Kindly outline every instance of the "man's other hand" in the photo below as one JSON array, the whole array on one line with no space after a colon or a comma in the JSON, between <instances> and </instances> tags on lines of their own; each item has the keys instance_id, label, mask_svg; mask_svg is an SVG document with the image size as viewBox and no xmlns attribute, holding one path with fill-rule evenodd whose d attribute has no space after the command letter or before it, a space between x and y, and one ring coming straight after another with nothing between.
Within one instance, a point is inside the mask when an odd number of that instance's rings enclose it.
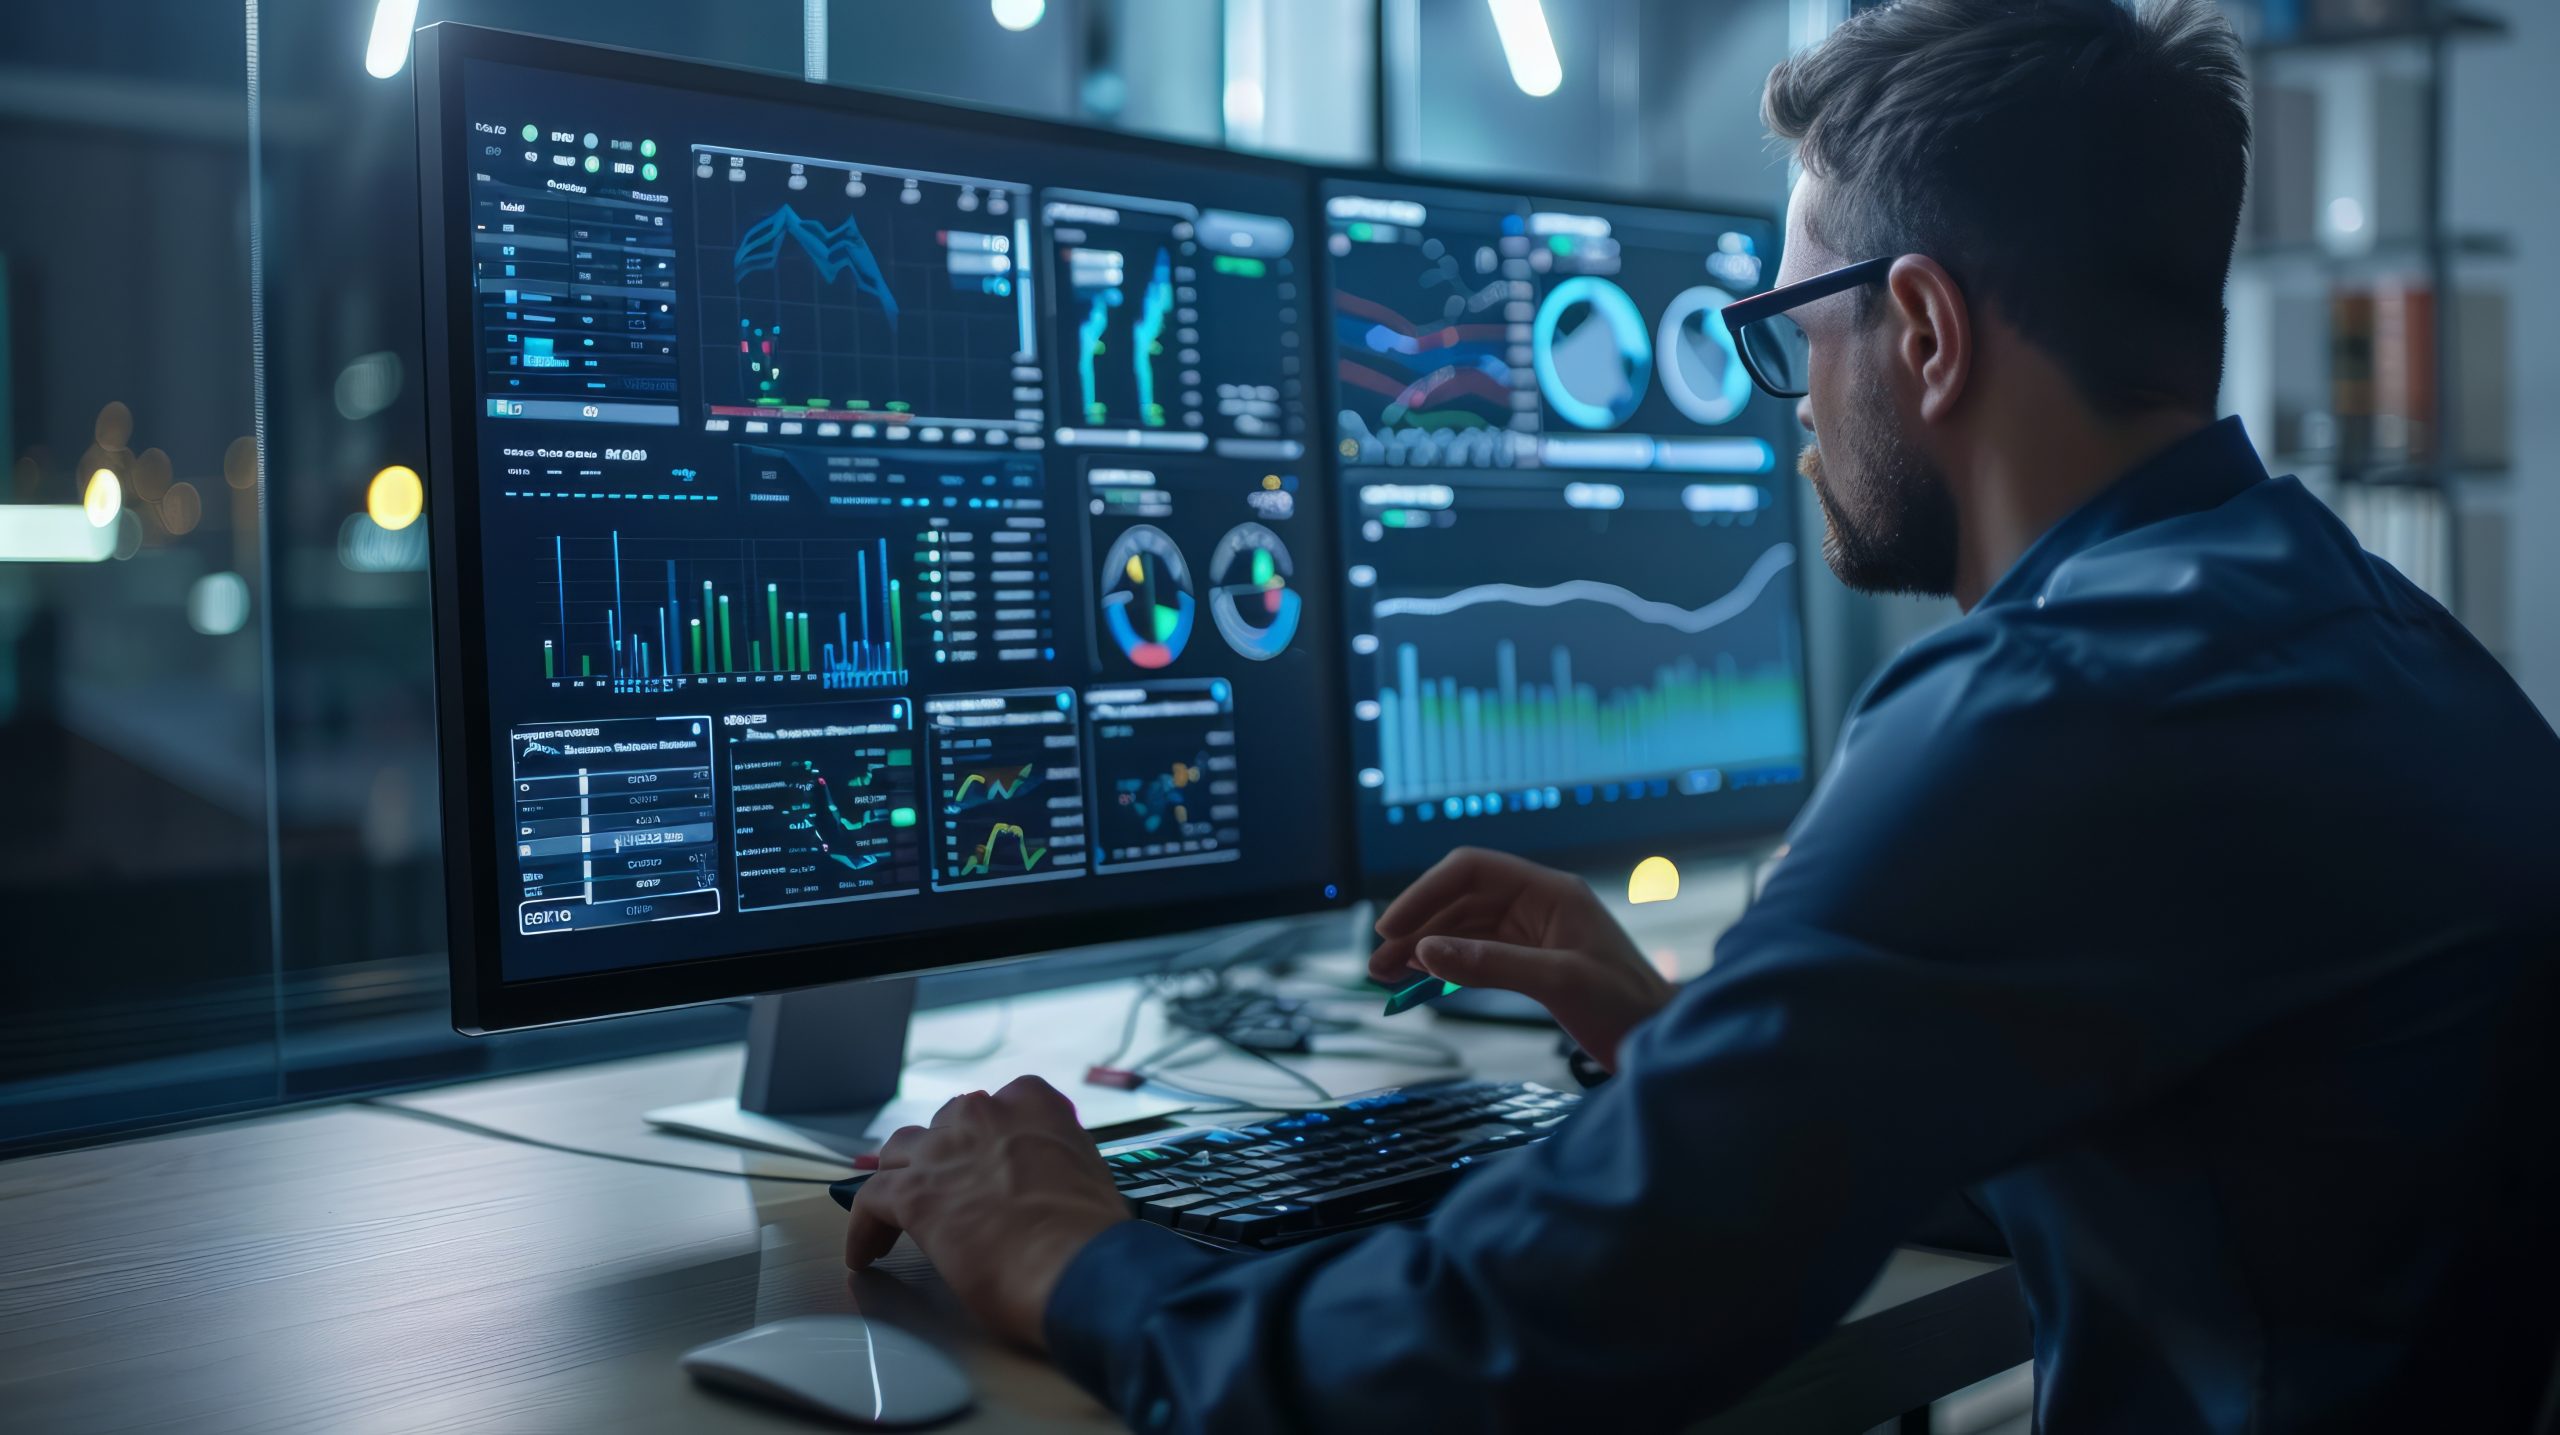
<instances>
[{"instance_id":1,"label":"man's other hand","mask_svg":"<svg viewBox=\"0 0 2560 1435\"><path fill-rule=\"evenodd\" d=\"M1071 1259L1100 1231L1131 1218L1095 1145L1077 1123L1071 1101L1046 1082L1025 1075L995 1093L971 1092L946 1103L927 1127L905 1127L894 1133L876 1155L877 1172L856 1192L847 1239L847 1265L864 1269L890 1251L902 1231L911 1237L963 1302L994 1330L1036 1350L1044 1346L1043 1321L1050 1293Z\"/></svg>"},{"instance_id":2,"label":"man's other hand","mask_svg":"<svg viewBox=\"0 0 2560 1435\"><path fill-rule=\"evenodd\" d=\"M1508 854L1463 847L1442 860L1387 907L1375 924L1381 942L1369 961L1372 978L1391 987L1409 982L1417 971L1442 980L1514 991L1542 1004L1587 1053L1614 1072L1622 1039L1672 999L1675 987L1650 965L1584 881Z\"/></svg>"}]
</instances>

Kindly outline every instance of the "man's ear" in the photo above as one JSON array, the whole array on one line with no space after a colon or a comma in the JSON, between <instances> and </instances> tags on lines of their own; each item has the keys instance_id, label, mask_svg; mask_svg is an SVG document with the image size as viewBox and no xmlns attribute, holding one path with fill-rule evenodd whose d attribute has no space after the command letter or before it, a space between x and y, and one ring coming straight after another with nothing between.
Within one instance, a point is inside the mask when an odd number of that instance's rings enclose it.
<instances>
[{"instance_id":1,"label":"man's ear","mask_svg":"<svg viewBox=\"0 0 2560 1435\"><path fill-rule=\"evenodd\" d=\"M1898 257L1888 273L1885 289L1899 324L1895 355L1915 389L1919 417L1924 421L1941 421L1951 413L1967 387L1974 355L1969 305L1953 279L1938 262L1921 254Z\"/></svg>"}]
</instances>

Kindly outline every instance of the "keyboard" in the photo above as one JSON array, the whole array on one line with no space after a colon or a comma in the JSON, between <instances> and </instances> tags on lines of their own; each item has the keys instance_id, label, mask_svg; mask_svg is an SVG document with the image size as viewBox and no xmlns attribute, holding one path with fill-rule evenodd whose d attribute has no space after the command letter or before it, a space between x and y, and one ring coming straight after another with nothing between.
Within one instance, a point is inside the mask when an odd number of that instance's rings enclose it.
<instances>
[{"instance_id":1,"label":"keyboard","mask_svg":"<svg viewBox=\"0 0 2560 1435\"><path fill-rule=\"evenodd\" d=\"M1465 1174L1544 1139L1572 1110L1579 1097L1527 1082L1454 1081L1381 1090L1326 1107L1292 1111L1242 1125L1197 1128L1110 1145L1102 1154L1133 1214L1207 1244L1231 1248L1274 1249L1347 1229L1419 1217ZM830 1188L848 1207L862 1177Z\"/></svg>"},{"instance_id":2,"label":"keyboard","mask_svg":"<svg viewBox=\"0 0 2560 1435\"><path fill-rule=\"evenodd\" d=\"M1468 1172L1540 1141L1570 1114L1579 1097L1527 1082L1453 1081L1378 1091L1333 1106L1300 1110L1238 1126L1203 1128L1105 1149L1116 1183L1137 1216L1213 1245L1254 1248L1285 1246L1342 1230L1418 1217Z\"/></svg>"}]
</instances>

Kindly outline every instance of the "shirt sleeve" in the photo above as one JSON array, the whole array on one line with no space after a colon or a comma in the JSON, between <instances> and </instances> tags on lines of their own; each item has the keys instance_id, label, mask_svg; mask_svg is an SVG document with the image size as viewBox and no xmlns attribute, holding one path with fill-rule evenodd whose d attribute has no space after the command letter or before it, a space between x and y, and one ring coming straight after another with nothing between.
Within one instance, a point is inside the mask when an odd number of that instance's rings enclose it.
<instances>
[{"instance_id":1,"label":"shirt sleeve","mask_svg":"<svg viewBox=\"0 0 2560 1435\"><path fill-rule=\"evenodd\" d=\"M1908 659L1871 690L1764 896L1719 945L1716 964L1623 1047L1622 1070L1548 1140L1468 1178L1427 1220L1256 1257L1202 1252L1160 1230L1130 1228L1102 1238L1062 1278L1047 1317L1053 1349L1069 1372L1143 1431L1517 1429L1665 1429L1731 1402L1830 1330L1871 1281L1898 1239L1950 1193L2195 1070L2262 1010L2244 978L2188 962L2126 898L2125 864L2151 839L2131 817L2165 782L2144 717L2081 691L2011 638L1989 635ZM2220 981L2239 994L2220 1003L2191 1000L2201 984Z\"/></svg>"}]
</instances>

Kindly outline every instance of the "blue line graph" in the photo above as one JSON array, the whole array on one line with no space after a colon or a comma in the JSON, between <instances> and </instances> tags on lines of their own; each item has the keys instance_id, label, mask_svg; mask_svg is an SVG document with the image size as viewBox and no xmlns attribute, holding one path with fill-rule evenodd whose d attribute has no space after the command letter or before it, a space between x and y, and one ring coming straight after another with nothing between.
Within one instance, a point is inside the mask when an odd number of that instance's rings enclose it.
<instances>
[{"instance_id":1,"label":"blue line graph","mask_svg":"<svg viewBox=\"0 0 2560 1435\"><path fill-rule=\"evenodd\" d=\"M1106 407L1096 396L1095 361L1104 346L1104 338L1109 322L1109 310L1123 303L1123 290L1115 285L1095 291L1091 296L1089 310L1078 330L1078 370L1087 422L1101 422L1106 415Z\"/></svg>"},{"instance_id":2,"label":"blue line graph","mask_svg":"<svg viewBox=\"0 0 2560 1435\"><path fill-rule=\"evenodd\" d=\"M1174 301L1169 252L1160 246L1146 290L1142 311L1132 330L1132 362L1142 420L1148 426L1162 426L1165 421L1164 409L1155 400L1155 361L1162 351L1161 335Z\"/></svg>"},{"instance_id":3,"label":"blue line graph","mask_svg":"<svg viewBox=\"0 0 2560 1435\"><path fill-rule=\"evenodd\" d=\"M779 263L786 240L797 243L824 282L833 283L850 272L857 290L874 298L894 334L899 320L899 305L869 245L852 215L832 229L806 217L786 202L772 214L750 226L741 236L733 259L733 280L742 282L751 274L773 270Z\"/></svg>"}]
</instances>

